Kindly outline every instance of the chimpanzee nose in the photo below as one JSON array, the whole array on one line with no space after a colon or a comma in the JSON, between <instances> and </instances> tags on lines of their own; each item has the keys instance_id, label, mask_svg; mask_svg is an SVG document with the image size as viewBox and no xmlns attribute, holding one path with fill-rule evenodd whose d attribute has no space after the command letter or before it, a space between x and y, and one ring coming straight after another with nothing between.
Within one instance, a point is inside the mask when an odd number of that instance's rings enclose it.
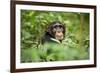
<instances>
[{"instance_id":1,"label":"chimpanzee nose","mask_svg":"<svg viewBox=\"0 0 100 73\"><path fill-rule=\"evenodd\" d=\"M63 34L62 32L56 32L59 34L57 34L59 37L64 35Z\"/></svg>"}]
</instances>

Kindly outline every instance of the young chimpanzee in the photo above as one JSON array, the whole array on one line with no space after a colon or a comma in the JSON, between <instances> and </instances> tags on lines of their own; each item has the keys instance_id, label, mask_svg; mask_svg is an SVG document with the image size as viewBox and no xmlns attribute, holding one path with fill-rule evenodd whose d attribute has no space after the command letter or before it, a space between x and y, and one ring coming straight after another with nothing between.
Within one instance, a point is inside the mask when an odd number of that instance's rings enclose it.
<instances>
[{"instance_id":1,"label":"young chimpanzee","mask_svg":"<svg viewBox=\"0 0 100 73\"><path fill-rule=\"evenodd\" d=\"M57 22L52 22L48 27L45 32L43 40L43 44L45 42L56 42L61 43L64 38L65 32L65 26L60 22L59 22L55 21Z\"/></svg>"},{"instance_id":2,"label":"young chimpanzee","mask_svg":"<svg viewBox=\"0 0 100 73\"><path fill-rule=\"evenodd\" d=\"M63 45L62 40L64 39L65 35L65 26L60 22L56 21L54 22L53 22L49 25L45 31L44 35L42 39L42 44L43 44L41 48L42 48L42 52L43 52L40 56L43 61L58 61L59 59L59 55L58 54L63 52L64 54L65 48L63 48ZM60 57L63 61L63 58L67 57L65 55L61 55Z\"/></svg>"}]
</instances>

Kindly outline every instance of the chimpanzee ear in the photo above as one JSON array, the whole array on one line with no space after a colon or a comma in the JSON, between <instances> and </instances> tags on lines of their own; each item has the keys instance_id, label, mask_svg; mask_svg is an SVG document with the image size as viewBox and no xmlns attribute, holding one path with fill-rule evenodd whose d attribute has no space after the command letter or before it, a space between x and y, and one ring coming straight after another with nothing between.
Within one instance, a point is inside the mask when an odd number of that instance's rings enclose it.
<instances>
[{"instance_id":1,"label":"chimpanzee ear","mask_svg":"<svg viewBox=\"0 0 100 73\"><path fill-rule=\"evenodd\" d=\"M52 34L52 28L51 30L52 26L48 26L50 27L47 27L46 32L50 34Z\"/></svg>"}]
</instances>

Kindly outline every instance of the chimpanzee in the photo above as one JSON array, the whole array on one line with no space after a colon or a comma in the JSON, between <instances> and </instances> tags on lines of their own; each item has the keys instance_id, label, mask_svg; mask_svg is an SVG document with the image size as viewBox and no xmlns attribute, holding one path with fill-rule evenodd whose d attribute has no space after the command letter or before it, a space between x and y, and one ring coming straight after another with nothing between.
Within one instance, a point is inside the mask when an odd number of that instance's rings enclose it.
<instances>
[{"instance_id":1,"label":"chimpanzee","mask_svg":"<svg viewBox=\"0 0 100 73\"><path fill-rule=\"evenodd\" d=\"M41 43L50 42L56 42L61 43L64 38L65 34L65 27L61 22L57 21L56 21L54 22L53 22L48 26L46 30L43 38L43 42Z\"/></svg>"}]
</instances>

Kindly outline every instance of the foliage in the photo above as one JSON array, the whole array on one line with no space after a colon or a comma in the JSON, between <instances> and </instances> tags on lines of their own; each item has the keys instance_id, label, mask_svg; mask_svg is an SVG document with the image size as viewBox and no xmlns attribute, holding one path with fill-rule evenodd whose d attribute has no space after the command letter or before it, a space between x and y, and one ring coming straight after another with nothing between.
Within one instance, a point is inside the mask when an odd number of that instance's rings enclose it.
<instances>
[{"instance_id":1,"label":"foliage","mask_svg":"<svg viewBox=\"0 0 100 73\"><path fill-rule=\"evenodd\" d=\"M69 12L65 12L47 11L41 11L25 10L21 10L21 62L40 62L49 61L53 61L76 60L89 59L89 14L87 13ZM52 44L51 42L51 45L47 43L44 45L41 44L41 37L43 37L45 30L52 21L59 21L65 25L66 29L66 33L65 38L62 43L63 44Z\"/></svg>"}]
</instances>

